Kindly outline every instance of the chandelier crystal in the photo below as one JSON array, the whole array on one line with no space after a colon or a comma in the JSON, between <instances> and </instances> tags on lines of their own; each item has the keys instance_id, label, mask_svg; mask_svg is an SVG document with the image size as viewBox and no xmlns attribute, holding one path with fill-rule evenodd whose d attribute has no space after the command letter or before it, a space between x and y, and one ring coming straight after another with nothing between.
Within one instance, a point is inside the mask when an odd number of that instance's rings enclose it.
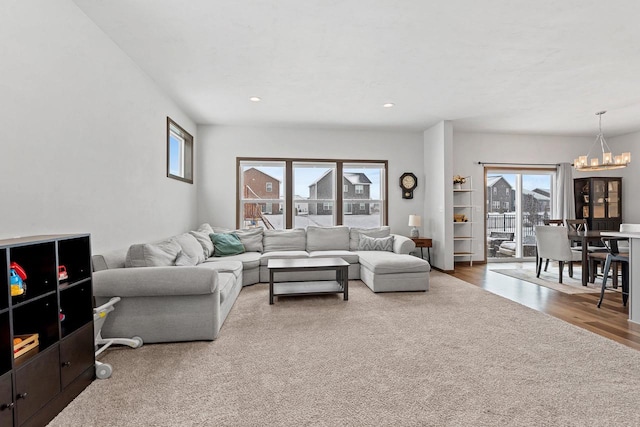
<instances>
[{"instance_id":1,"label":"chandelier crystal","mask_svg":"<svg viewBox=\"0 0 640 427\"><path fill-rule=\"evenodd\" d=\"M596 113L599 117L599 132L592 147L586 155L580 156L574 160L574 168L579 171L595 171L617 169L626 167L631 162L631 152L626 152L613 156L611 150L606 141L603 135L601 123L602 115L606 113L606 111L601 111ZM594 147L599 144L602 154L602 161L600 164L600 159L597 157L590 158L591 151L595 148Z\"/></svg>"}]
</instances>

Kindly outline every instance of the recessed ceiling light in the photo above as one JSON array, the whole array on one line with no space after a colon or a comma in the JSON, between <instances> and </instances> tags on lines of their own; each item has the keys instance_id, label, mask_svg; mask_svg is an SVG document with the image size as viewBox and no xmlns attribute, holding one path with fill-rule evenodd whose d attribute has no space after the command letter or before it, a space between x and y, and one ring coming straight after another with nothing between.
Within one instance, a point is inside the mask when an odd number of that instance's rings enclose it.
<instances>
[{"instance_id":1,"label":"recessed ceiling light","mask_svg":"<svg viewBox=\"0 0 640 427\"><path fill-rule=\"evenodd\" d=\"M261 98L256 96L253 96L249 98L250 101L255 102L260 102L261 100Z\"/></svg>"},{"instance_id":2,"label":"recessed ceiling light","mask_svg":"<svg viewBox=\"0 0 640 427\"><path fill-rule=\"evenodd\" d=\"M383 104L383 107L386 108L391 108L395 106L395 104L393 103L387 103Z\"/></svg>"}]
</instances>

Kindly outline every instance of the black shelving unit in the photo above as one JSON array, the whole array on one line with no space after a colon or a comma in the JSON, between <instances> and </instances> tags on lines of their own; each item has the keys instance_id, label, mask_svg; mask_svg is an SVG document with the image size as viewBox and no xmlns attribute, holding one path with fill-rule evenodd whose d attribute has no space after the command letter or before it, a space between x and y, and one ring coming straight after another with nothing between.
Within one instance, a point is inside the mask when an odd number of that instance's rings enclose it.
<instances>
[{"instance_id":1,"label":"black shelving unit","mask_svg":"<svg viewBox=\"0 0 640 427\"><path fill-rule=\"evenodd\" d=\"M95 371L92 286L90 238L88 234L76 235L35 236L31 237L0 240L0 426L39 426L47 424L72 400L94 380ZM17 263L27 275L24 294L11 296L11 263ZM16 355L20 344L13 341L18 338L26 342L37 334L38 345L21 355ZM60 275L60 266L66 270L66 277Z\"/></svg>"}]
</instances>

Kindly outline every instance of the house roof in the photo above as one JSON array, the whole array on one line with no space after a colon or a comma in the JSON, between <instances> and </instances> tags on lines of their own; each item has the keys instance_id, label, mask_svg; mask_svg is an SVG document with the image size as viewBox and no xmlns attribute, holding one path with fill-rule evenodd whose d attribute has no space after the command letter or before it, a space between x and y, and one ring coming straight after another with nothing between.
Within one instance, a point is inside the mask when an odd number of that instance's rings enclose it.
<instances>
[{"instance_id":1,"label":"house roof","mask_svg":"<svg viewBox=\"0 0 640 427\"><path fill-rule=\"evenodd\" d=\"M343 174L345 179L346 179L352 184L369 185L372 183L364 173L351 173L345 172ZM333 169L329 169L321 176L309 185L309 187L315 185L327 175L333 173Z\"/></svg>"},{"instance_id":2,"label":"house roof","mask_svg":"<svg viewBox=\"0 0 640 427\"><path fill-rule=\"evenodd\" d=\"M529 195L535 199L539 201L550 201L550 197L539 193L534 191L523 189L522 192L525 195Z\"/></svg>"},{"instance_id":3,"label":"house roof","mask_svg":"<svg viewBox=\"0 0 640 427\"><path fill-rule=\"evenodd\" d=\"M512 187L511 186L505 178L501 176L493 176L487 178L487 187L491 187L495 185L497 183L502 180L503 181L510 187Z\"/></svg>"},{"instance_id":4,"label":"house roof","mask_svg":"<svg viewBox=\"0 0 640 427\"><path fill-rule=\"evenodd\" d=\"M368 185L372 183L366 175L367 174L361 173L348 173L344 172L344 178L348 180L351 184L359 184Z\"/></svg>"},{"instance_id":5,"label":"house roof","mask_svg":"<svg viewBox=\"0 0 640 427\"><path fill-rule=\"evenodd\" d=\"M258 169L254 167L250 167L252 168L246 169L243 173L245 174L250 171L253 170L254 170L276 181L281 182L280 180Z\"/></svg>"}]
</instances>

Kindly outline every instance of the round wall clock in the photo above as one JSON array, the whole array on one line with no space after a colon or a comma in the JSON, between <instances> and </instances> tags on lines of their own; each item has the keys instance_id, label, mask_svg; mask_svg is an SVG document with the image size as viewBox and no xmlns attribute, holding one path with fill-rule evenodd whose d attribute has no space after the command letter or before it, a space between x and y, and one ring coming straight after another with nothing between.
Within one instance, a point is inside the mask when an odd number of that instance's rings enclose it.
<instances>
[{"instance_id":1,"label":"round wall clock","mask_svg":"<svg viewBox=\"0 0 640 427\"><path fill-rule=\"evenodd\" d=\"M403 173L400 179L400 186L403 191L403 199L412 199L414 190L417 186L417 177L412 173Z\"/></svg>"}]
</instances>

